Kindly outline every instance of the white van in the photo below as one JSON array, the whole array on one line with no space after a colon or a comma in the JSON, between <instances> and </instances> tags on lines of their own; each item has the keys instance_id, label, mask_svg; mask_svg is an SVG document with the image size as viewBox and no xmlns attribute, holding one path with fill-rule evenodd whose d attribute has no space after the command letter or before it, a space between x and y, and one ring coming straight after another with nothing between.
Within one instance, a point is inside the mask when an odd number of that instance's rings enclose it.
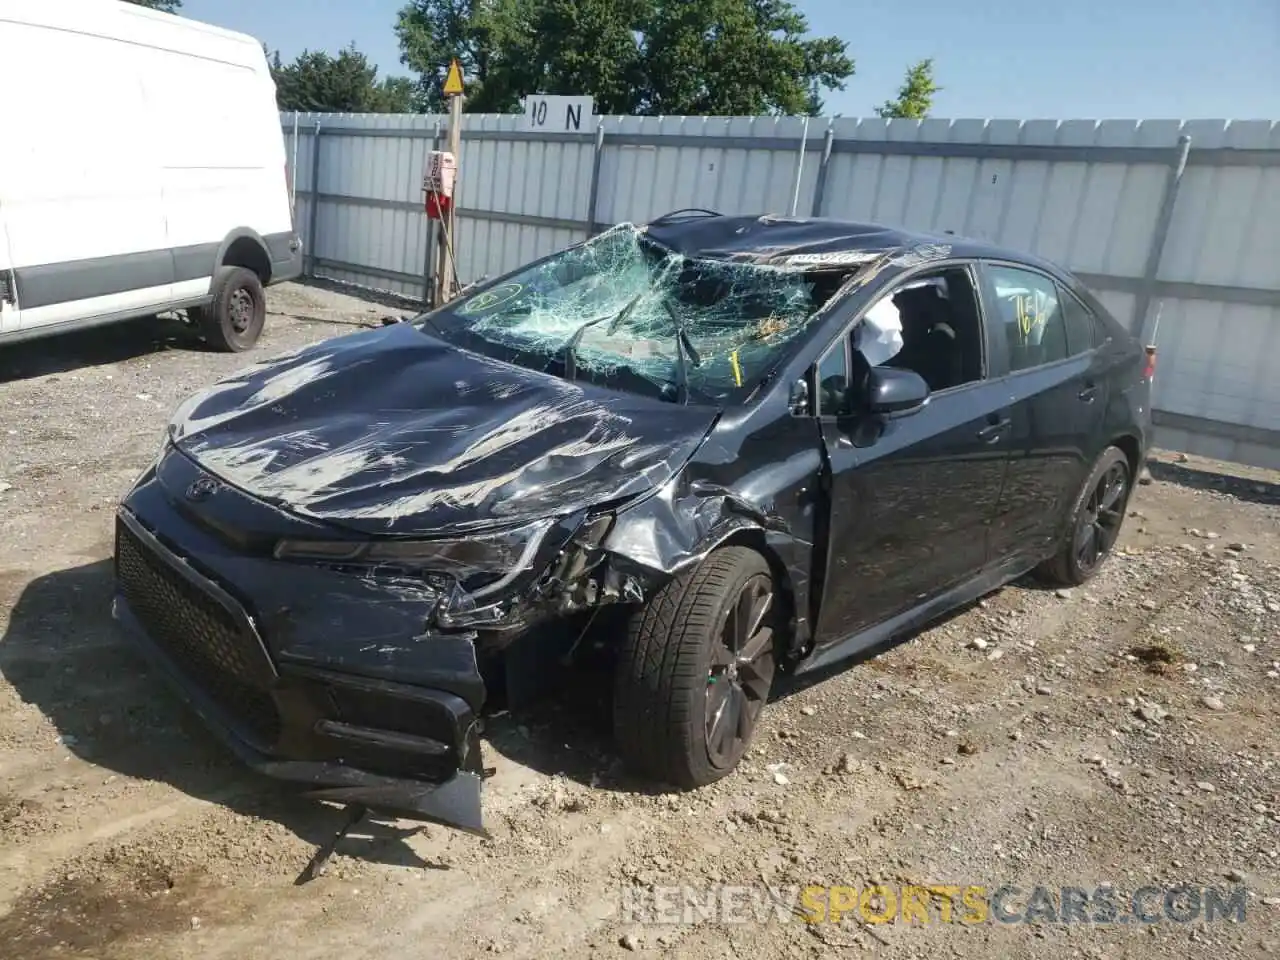
<instances>
[{"instance_id":1,"label":"white van","mask_svg":"<svg viewBox=\"0 0 1280 960\"><path fill-rule=\"evenodd\" d=\"M0 144L0 343L174 310L187 310L211 345L230 352L249 349L259 337L265 317L264 286L295 277L301 272L301 243L294 230L285 150L274 86L262 46L253 38L115 0L0 0L0 99L5 105Z\"/></svg>"}]
</instances>

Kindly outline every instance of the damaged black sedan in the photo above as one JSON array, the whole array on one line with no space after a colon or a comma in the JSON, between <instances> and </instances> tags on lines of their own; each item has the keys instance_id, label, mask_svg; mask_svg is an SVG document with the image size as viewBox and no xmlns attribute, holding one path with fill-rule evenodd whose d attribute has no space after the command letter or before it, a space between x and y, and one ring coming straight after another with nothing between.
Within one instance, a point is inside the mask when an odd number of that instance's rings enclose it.
<instances>
[{"instance_id":1,"label":"damaged black sedan","mask_svg":"<svg viewBox=\"0 0 1280 960\"><path fill-rule=\"evenodd\" d=\"M160 455L123 501L116 526L117 615L215 730L257 770L308 785L316 795L481 830L479 717L494 695L570 653L594 624L613 658L615 742L634 770L683 787L704 785L730 772L742 757L778 674L822 667L910 630L1032 569L1062 584L1088 580L1115 542L1148 441L1152 358L1071 275L1051 264L952 236L917 236L870 225L685 211L639 227L623 225L491 282L420 318L328 341L254 366L186 402L175 415Z\"/></svg>"}]
</instances>

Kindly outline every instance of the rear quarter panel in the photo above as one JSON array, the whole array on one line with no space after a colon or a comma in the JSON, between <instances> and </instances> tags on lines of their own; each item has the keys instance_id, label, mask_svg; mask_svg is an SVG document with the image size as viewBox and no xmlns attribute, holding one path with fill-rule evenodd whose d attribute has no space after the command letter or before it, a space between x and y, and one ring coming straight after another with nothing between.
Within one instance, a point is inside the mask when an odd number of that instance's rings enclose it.
<instances>
[{"instance_id":1,"label":"rear quarter panel","mask_svg":"<svg viewBox=\"0 0 1280 960\"><path fill-rule=\"evenodd\" d=\"M1074 293L1089 307L1099 322L1104 339L1097 352L1095 371L1106 381L1107 403L1102 446L1111 445L1121 438L1131 437L1135 444L1137 467L1145 460L1152 434L1152 380L1145 378L1146 356L1144 346L1106 307L1093 292L1069 275L1066 280Z\"/></svg>"},{"instance_id":2,"label":"rear quarter panel","mask_svg":"<svg viewBox=\"0 0 1280 960\"><path fill-rule=\"evenodd\" d=\"M1113 343L1105 355L1108 401L1105 423L1105 441L1109 444L1130 436L1136 445L1130 452L1136 454L1136 467L1140 468L1146 457L1152 434L1152 382L1144 377L1145 353L1136 341L1125 340Z\"/></svg>"}]
</instances>

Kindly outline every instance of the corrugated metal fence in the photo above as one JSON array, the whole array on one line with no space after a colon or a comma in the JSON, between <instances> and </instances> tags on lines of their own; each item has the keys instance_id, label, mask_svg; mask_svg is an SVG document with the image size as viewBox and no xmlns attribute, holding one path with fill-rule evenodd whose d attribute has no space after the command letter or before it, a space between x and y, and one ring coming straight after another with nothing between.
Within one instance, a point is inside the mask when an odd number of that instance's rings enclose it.
<instances>
[{"instance_id":1,"label":"corrugated metal fence","mask_svg":"<svg viewBox=\"0 0 1280 960\"><path fill-rule=\"evenodd\" d=\"M1280 124L1267 121L1041 121L596 117L590 132L551 134L526 130L523 116L465 115L460 162L456 254L462 282L502 273L618 221L642 221L672 209L696 206L732 213L774 212L840 217L983 238L1050 258L1075 270L1117 316L1160 346L1155 415L1162 447L1280 469ZM420 298L434 268L434 236L422 211L421 180L427 154L444 140L443 116L283 115L297 193L296 222L307 243L310 273Z\"/></svg>"}]
</instances>

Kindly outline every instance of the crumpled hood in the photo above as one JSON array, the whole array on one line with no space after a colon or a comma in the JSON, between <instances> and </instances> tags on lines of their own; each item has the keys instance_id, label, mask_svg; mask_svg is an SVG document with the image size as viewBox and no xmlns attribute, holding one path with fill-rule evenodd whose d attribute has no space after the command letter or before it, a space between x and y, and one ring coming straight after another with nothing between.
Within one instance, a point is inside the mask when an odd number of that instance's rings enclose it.
<instances>
[{"instance_id":1,"label":"crumpled hood","mask_svg":"<svg viewBox=\"0 0 1280 960\"><path fill-rule=\"evenodd\" d=\"M715 419L714 411L610 392L508 365L454 348L405 323L335 339L254 365L188 400L177 412L169 430L176 446L221 480L297 514L369 532L431 533L514 523L573 512L606 501L638 495L663 484L692 455Z\"/></svg>"}]
</instances>

